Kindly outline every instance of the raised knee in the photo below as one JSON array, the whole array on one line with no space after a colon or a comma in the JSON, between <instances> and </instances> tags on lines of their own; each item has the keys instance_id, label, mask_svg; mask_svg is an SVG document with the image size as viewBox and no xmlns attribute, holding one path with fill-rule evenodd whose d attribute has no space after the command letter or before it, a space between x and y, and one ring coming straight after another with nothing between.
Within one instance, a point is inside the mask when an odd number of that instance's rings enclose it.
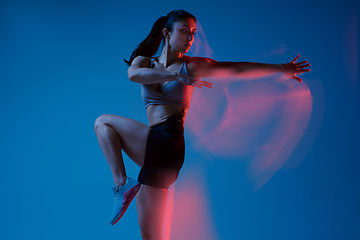
<instances>
[{"instance_id":1,"label":"raised knee","mask_svg":"<svg viewBox=\"0 0 360 240\"><path fill-rule=\"evenodd\" d=\"M101 115L101 116L97 118L95 122L94 127L95 132L97 131L98 127L99 127L105 124L106 115Z\"/></svg>"}]
</instances>

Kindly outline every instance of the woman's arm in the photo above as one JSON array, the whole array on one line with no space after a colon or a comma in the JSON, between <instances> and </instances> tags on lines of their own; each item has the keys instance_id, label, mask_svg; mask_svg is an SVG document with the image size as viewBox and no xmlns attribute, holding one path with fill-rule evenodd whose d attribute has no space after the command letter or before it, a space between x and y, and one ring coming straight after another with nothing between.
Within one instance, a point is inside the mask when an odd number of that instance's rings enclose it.
<instances>
[{"instance_id":1,"label":"woman's arm","mask_svg":"<svg viewBox=\"0 0 360 240\"><path fill-rule=\"evenodd\" d=\"M192 63L194 63L194 77L199 77L230 76L249 77L256 77L279 72L284 73L288 77L296 80L300 82L302 81L301 78L297 77L296 74L310 71L310 69L304 69L310 66L310 64L306 64L308 61L303 61L295 64L300 55L292 61L288 63L284 64L272 64L249 62L218 62L214 60L209 58L205 58L197 57L192 58Z\"/></svg>"},{"instance_id":2,"label":"woman's arm","mask_svg":"<svg viewBox=\"0 0 360 240\"><path fill-rule=\"evenodd\" d=\"M211 83L203 81L198 78L193 78L179 73L169 72L149 68L151 61L148 57L137 56L133 61L131 65L128 70L128 75L130 80L137 83L146 84L152 84L159 83L167 81L173 81L175 80L187 85L190 85L201 88L203 86L207 87L211 87Z\"/></svg>"},{"instance_id":3,"label":"woman's arm","mask_svg":"<svg viewBox=\"0 0 360 240\"><path fill-rule=\"evenodd\" d=\"M146 84L152 84L159 83L167 81L171 81L176 80L176 73L167 72L153 69L149 68L151 60L150 59L146 57L138 56L133 61L131 65L128 70L128 75L130 80L137 83Z\"/></svg>"}]
</instances>

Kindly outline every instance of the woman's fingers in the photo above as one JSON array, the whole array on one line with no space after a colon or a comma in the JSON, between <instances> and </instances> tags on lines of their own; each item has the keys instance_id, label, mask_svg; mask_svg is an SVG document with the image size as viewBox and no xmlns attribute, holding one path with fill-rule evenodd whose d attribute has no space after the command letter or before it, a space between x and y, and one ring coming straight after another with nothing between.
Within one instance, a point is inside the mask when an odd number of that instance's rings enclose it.
<instances>
[{"instance_id":1,"label":"woman's fingers","mask_svg":"<svg viewBox=\"0 0 360 240\"><path fill-rule=\"evenodd\" d=\"M177 79L177 80L183 84L188 85L199 87L203 86L203 82L203 81L198 84L197 82L201 79L199 78L193 78L186 75L180 74L178 74ZM208 86L206 85L204 85L204 86Z\"/></svg>"},{"instance_id":2,"label":"woman's fingers","mask_svg":"<svg viewBox=\"0 0 360 240\"><path fill-rule=\"evenodd\" d=\"M295 61L301 56L299 55L296 57L295 57L293 61L290 62L295 63Z\"/></svg>"},{"instance_id":3,"label":"woman's fingers","mask_svg":"<svg viewBox=\"0 0 360 240\"><path fill-rule=\"evenodd\" d=\"M310 66L311 65L309 62L308 64L300 65L297 64L296 67L299 68L305 68Z\"/></svg>"},{"instance_id":4,"label":"woman's fingers","mask_svg":"<svg viewBox=\"0 0 360 240\"><path fill-rule=\"evenodd\" d=\"M312 65L309 63L306 62L308 61L303 61L296 63L296 61L300 56L301 55L297 55L292 61L288 63L283 65L284 67L283 73L292 79L294 79L299 82L303 82L301 78L296 76L296 74L312 71L307 67L310 67Z\"/></svg>"},{"instance_id":5,"label":"woman's fingers","mask_svg":"<svg viewBox=\"0 0 360 240\"><path fill-rule=\"evenodd\" d=\"M199 80L198 83L203 86L205 87L212 88L212 83L210 82L205 81L201 80Z\"/></svg>"},{"instance_id":6,"label":"woman's fingers","mask_svg":"<svg viewBox=\"0 0 360 240\"><path fill-rule=\"evenodd\" d=\"M292 78L299 82L302 82L302 79L296 76L295 76Z\"/></svg>"},{"instance_id":7,"label":"woman's fingers","mask_svg":"<svg viewBox=\"0 0 360 240\"><path fill-rule=\"evenodd\" d=\"M312 70L310 69L298 69L297 72L299 73L308 72Z\"/></svg>"},{"instance_id":8,"label":"woman's fingers","mask_svg":"<svg viewBox=\"0 0 360 240\"><path fill-rule=\"evenodd\" d=\"M195 80L194 84L195 82L195 85L193 86L199 87L200 87L200 88L204 86L205 87L212 88L212 83L206 81L200 80Z\"/></svg>"}]
</instances>

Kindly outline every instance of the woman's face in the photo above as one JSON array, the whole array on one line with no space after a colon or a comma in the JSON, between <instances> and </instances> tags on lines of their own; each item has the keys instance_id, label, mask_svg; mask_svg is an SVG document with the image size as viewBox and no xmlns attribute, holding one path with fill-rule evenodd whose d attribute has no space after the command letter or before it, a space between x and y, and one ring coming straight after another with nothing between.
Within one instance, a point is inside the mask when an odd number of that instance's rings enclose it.
<instances>
[{"instance_id":1,"label":"woman's face","mask_svg":"<svg viewBox=\"0 0 360 240\"><path fill-rule=\"evenodd\" d=\"M190 18L187 18L189 19L179 21L173 24L173 31L168 33L169 35L169 43L172 49L173 49L183 54L186 54L190 48L194 40L194 35L196 31L196 25L194 20Z\"/></svg>"}]
</instances>

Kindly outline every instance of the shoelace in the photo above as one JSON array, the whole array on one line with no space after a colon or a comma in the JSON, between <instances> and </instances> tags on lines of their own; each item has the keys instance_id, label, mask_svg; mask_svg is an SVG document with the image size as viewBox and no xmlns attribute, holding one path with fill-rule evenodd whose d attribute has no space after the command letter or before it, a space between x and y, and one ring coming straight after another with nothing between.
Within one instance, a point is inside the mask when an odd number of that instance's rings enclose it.
<instances>
[{"instance_id":1,"label":"shoelace","mask_svg":"<svg viewBox=\"0 0 360 240\"><path fill-rule=\"evenodd\" d=\"M116 205L117 204L118 198L119 186L118 188L114 188L114 198L115 196L114 205Z\"/></svg>"}]
</instances>

